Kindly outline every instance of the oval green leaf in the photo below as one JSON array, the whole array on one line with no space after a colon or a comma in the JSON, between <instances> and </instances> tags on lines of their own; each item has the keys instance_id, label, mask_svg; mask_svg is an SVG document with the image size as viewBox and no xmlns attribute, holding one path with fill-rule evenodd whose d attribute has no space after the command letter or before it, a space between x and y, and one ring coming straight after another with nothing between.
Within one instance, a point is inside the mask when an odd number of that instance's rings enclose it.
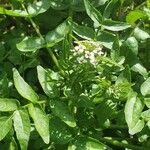
<instances>
[{"instance_id":1,"label":"oval green leaf","mask_svg":"<svg viewBox=\"0 0 150 150\"><path fill-rule=\"evenodd\" d=\"M19 94L26 99L34 103L38 103L37 102L39 98L37 94L35 92L24 80L20 75L18 71L16 71L18 70L14 68L13 70L13 74L14 84Z\"/></svg>"},{"instance_id":2,"label":"oval green leaf","mask_svg":"<svg viewBox=\"0 0 150 150\"><path fill-rule=\"evenodd\" d=\"M1 130L0 135L0 141L6 136L11 129L12 127L12 117L0 117L0 126Z\"/></svg>"},{"instance_id":3,"label":"oval green leaf","mask_svg":"<svg viewBox=\"0 0 150 150\"><path fill-rule=\"evenodd\" d=\"M16 134L18 140L21 148L21 150L27 150L28 146L28 145L30 134L31 127L30 126L30 121L29 116L27 110L23 109L25 110L21 109L23 110L17 110L13 113L13 117L14 127Z\"/></svg>"},{"instance_id":4,"label":"oval green leaf","mask_svg":"<svg viewBox=\"0 0 150 150\"><path fill-rule=\"evenodd\" d=\"M49 124L49 119L45 112L43 110L39 105L35 105L31 104L28 106L29 113L32 118L34 122L35 127L37 131L45 143L48 144L50 140Z\"/></svg>"},{"instance_id":5,"label":"oval green leaf","mask_svg":"<svg viewBox=\"0 0 150 150\"><path fill-rule=\"evenodd\" d=\"M143 96L147 96L150 95L150 77L148 78L147 78L145 82L142 84L140 89Z\"/></svg>"},{"instance_id":6,"label":"oval green leaf","mask_svg":"<svg viewBox=\"0 0 150 150\"><path fill-rule=\"evenodd\" d=\"M1 112L5 112L17 110L20 104L18 100L14 99L2 98L0 98L0 110Z\"/></svg>"}]
</instances>

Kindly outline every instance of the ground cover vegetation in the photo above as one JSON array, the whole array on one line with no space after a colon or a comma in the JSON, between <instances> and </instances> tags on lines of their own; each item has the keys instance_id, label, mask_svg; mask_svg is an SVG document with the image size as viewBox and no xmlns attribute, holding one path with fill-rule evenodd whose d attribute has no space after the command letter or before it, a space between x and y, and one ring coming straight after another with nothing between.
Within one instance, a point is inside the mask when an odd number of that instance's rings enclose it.
<instances>
[{"instance_id":1,"label":"ground cover vegetation","mask_svg":"<svg viewBox=\"0 0 150 150\"><path fill-rule=\"evenodd\" d=\"M150 0L0 0L0 150L101 150L150 150L150 79L149 75L150 63Z\"/></svg>"}]
</instances>

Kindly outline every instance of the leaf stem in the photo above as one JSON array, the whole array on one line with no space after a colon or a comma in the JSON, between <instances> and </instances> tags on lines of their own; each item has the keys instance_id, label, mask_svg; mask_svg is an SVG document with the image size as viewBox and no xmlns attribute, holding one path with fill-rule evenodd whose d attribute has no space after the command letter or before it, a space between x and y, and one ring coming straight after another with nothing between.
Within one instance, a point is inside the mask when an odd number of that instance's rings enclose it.
<instances>
[{"instance_id":1,"label":"leaf stem","mask_svg":"<svg viewBox=\"0 0 150 150\"><path fill-rule=\"evenodd\" d=\"M53 61L57 67L59 69L62 76L66 76L65 75L64 69L63 71L62 68L60 66L58 61L56 57L52 51L53 50L51 50L47 48L48 51ZM45 40L40 32L39 28L36 24L31 17L29 17L29 21L30 21L38 36L43 40ZM22 4L23 9L26 10L27 13L29 14L29 13L24 4Z\"/></svg>"}]
</instances>

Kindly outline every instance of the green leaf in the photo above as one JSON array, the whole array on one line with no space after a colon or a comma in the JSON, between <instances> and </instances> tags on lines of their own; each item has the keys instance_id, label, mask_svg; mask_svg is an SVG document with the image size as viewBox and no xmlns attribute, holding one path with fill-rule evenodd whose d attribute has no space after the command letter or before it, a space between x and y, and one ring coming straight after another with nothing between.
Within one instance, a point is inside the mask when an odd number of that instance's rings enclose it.
<instances>
[{"instance_id":1,"label":"green leaf","mask_svg":"<svg viewBox=\"0 0 150 150\"><path fill-rule=\"evenodd\" d=\"M45 143L48 144L50 140L49 127L49 119L45 112L43 110L39 105L35 105L31 104L28 106L29 113L32 118L34 122L35 127L37 131Z\"/></svg>"},{"instance_id":2,"label":"green leaf","mask_svg":"<svg viewBox=\"0 0 150 150\"><path fill-rule=\"evenodd\" d=\"M50 0L41 0L36 2L32 4L30 4L27 8L28 12L30 15L31 16L35 16L42 13L46 12L50 7Z\"/></svg>"},{"instance_id":3,"label":"green leaf","mask_svg":"<svg viewBox=\"0 0 150 150\"><path fill-rule=\"evenodd\" d=\"M50 106L53 113L57 116L69 126L71 127L75 127L76 125L76 123L73 115L70 111L67 105L63 102L59 100L50 100Z\"/></svg>"},{"instance_id":4,"label":"green leaf","mask_svg":"<svg viewBox=\"0 0 150 150\"><path fill-rule=\"evenodd\" d=\"M21 42L16 45L18 50L19 50L23 52L34 52L39 49L43 47L45 47L45 41L42 39L38 37L25 37Z\"/></svg>"},{"instance_id":5,"label":"green leaf","mask_svg":"<svg viewBox=\"0 0 150 150\"><path fill-rule=\"evenodd\" d=\"M27 8L27 12L26 10L8 10L2 7L0 7L0 14L9 15L9 16L22 17L33 17L38 15L39 14L43 13L48 10L49 6L50 8L50 4L49 0L42 0L37 2L36 2L32 4L29 4Z\"/></svg>"},{"instance_id":6,"label":"green leaf","mask_svg":"<svg viewBox=\"0 0 150 150\"><path fill-rule=\"evenodd\" d=\"M103 15L104 18L109 18L112 12L113 9L114 11L115 6L118 1L119 0L111 0L107 5L105 8Z\"/></svg>"},{"instance_id":7,"label":"green leaf","mask_svg":"<svg viewBox=\"0 0 150 150\"><path fill-rule=\"evenodd\" d=\"M131 27L132 26L124 22L120 22L111 20L104 20L102 24L103 28L104 28L111 31L121 31L127 29Z\"/></svg>"},{"instance_id":8,"label":"green leaf","mask_svg":"<svg viewBox=\"0 0 150 150\"><path fill-rule=\"evenodd\" d=\"M133 128L129 128L129 132L132 136L133 135L139 132L143 129L145 124L144 121L145 120L138 120L138 121L134 127Z\"/></svg>"},{"instance_id":9,"label":"green leaf","mask_svg":"<svg viewBox=\"0 0 150 150\"><path fill-rule=\"evenodd\" d=\"M19 105L20 105L19 101L15 99L1 98L0 99L0 111L2 112L13 111L17 109L18 109Z\"/></svg>"},{"instance_id":10,"label":"green leaf","mask_svg":"<svg viewBox=\"0 0 150 150\"><path fill-rule=\"evenodd\" d=\"M143 124L141 120L139 120L139 119L141 115L141 113L143 109L143 104L139 98L138 98L136 93L132 92L130 93L129 94L128 99L125 105L125 111L124 109L125 115L125 119L129 128L129 130L130 134L134 134L140 131L141 131L142 126Z\"/></svg>"},{"instance_id":11,"label":"green leaf","mask_svg":"<svg viewBox=\"0 0 150 150\"><path fill-rule=\"evenodd\" d=\"M37 94L35 92L24 80L20 75L18 71L16 71L18 70L14 68L13 70L13 74L14 84L19 94L26 99L34 103L37 103L39 98Z\"/></svg>"},{"instance_id":12,"label":"green leaf","mask_svg":"<svg viewBox=\"0 0 150 150\"><path fill-rule=\"evenodd\" d=\"M13 117L14 127L16 134L18 140L20 144L21 150L27 150L28 146L28 145L30 134L31 127L30 126L30 121L28 113L25 109L23 111L23 109L21 110L17 110L13 113Z\"/></svg>"},{"instance_id":13,"label":"green leaf","mask_svg":"<svg viewBox=\"0 0 150 150\"><path fill-rule=\"evenodd\" d=\"M69 145L68 150L112 150L111 148L95 139L94 139L90 137L77 137L74 142Z\"/></svg>"},{"instance_id":14,"label":"green leaf","mask_svg":"<svg viewBox=\"0 0 150 150\"><path fill-rule=\"evenodd\" d=\"M150 108L150 97L146 98L144 98L144 102L147 107Z\"/></svg>"},{"instance_id":15,"label":"green leaf","mask_svg":"<svg viewBox=\"0 0 150 150\"><path fill-rule=\"evenodd\" d=\"M53 71L49 69L50 70L46 70L41 66L37 66L38 79L40 83L41 87L42 85L43 90L47 96L48 95L49 97L53 97L57 94L57 90L56 90L57 88L56 81L59 80L59 76L57 72L53 72Z\"/></svg>"},{"instance_id":16,"label":"green leaf","mask_svg":"<svg viewBox=\"0 0 150 150\"><path fill-rule=\"evenodd\" d=\"M150 38L150 35L145 31L137 27L134 29L134 35L137 40L143 41L149 38Z\"/></svg>"},{"instance_id":17,"label":"green leaf","mask_svg":"<svg viewBox=\"0 0 150 150\"><path fill-rule=\"evenodd\" d=\"M100 127L103 127L106 120L109 119L113 112L113 110L109 104L108 102L104 102L104 101L100 103L95 109L95 111L94 111L97 117L97 119L99 123Z\"/></svg>"},{"instance_id":18,"label":"green leaf","mask_svg":"<svg viewBox=\"0 0 150 150\"><path fill-rule=\"evenodd\" d=\"M97 9L92 6L88 0L84 0L85 8L88 15L94 22L96 25L96 26L100 26L101 23L103 19L101 14Z\"/></svg>"},{"instance_id":19,"label":"green leaf","mask_svg":"<svg viewBox=\"0 0 150 150\"><path fill-rule=\"evenodd\" d=\"M150 77L148 78L147 78L145 82L142 84L140 89L143 96L147 96L150 95Z\"/></svg>"},{"instance_id":20,"label":"green leaf","mask_svg":"<svg viewBox=\"0 0 150 150\"><path fill-rule=\"evenodd\" d=\"M134 54L137 55L138 53L138 41L134 38L136 37L129 37L126 41L126 45L127 45L129 49L131 49Z\"/></svg>"},{"instance_id":21,"label":"green leaf","mask_svg":"<svg viewBox=\"0 0 150 150\"><path fill-rule=\"evenodd\" d=\"M63 40L65 36L69 33L70 29L70 27L67 19L66 21L65 21L58 26L57 28L52 31L48 32L45 38L46 38L47 46L47 47L51 47L55 45L57 43Z\"/></svg>"},{"instance_id":22,"label":"green leaf","mask_svg":"<svg viewBox=\"0 0 150 150\"><path fill-rule=\"evenodd\" d=\"M141 113L141 117L146 121L150 121L150 109L147 110Z\"/></svg>"},{"instance_id":23,"label":"green leaf","mask_svg":"<svg viewBox=\"0 0 150 150\"><path fill-rule=\"evenodd\" d=\"M126 17L126 21L131 24L133 24L138 20L142 18L145 18L146 17L146 13L145 13L141 10L134 10L130 12L129 13Z\"/></svg>"},{"instance_id":24,"label":"green leaf","mask_svg":"<svg viewBox=\"0 0 150 150\"><path fill-rule=\"evenodd\" d=\"M50 120L50 133L51 141L52 141L59 144L65 144L72 140L72 136L73 136L71 133L71 132L66 124L60 120L61 119L55 117L51 117Z\"/></svg>"},{"instance_id":25,"label":"green leaf","mask_svg":"<svg viewBox=\"0 0 150 150\"><path fill-rule=\"evenodd\" d=\"M103 46L109 49L112 49L113 43L116 38L115 34L109 33L111 32L103 31L99 31L97 35L97 41L100 41Z\"/></svg>"},{"instance_id":26,"label":"green leaf","mask_svg":"<svg viewBox=\"0 0 150 150\"><path fill-rule=\"evenodd\" d=\"M0 136L0 141L5 137L12 128L12 117L0 117L0 125L1 129Z\"/></svg>"},{"instance_id":27,"label":"green leaf","mask_svg":"<svg viewBox=\"0 0 150 150\"><path fill-rule=\"evenodd\" d=\"M95 37L95 33L93 29L89 27L83 26L81 26L73 22L72 24L73 32L79 36L80 37L84 39L91 40L93 40Z\"/></svg>"}]
</instances>

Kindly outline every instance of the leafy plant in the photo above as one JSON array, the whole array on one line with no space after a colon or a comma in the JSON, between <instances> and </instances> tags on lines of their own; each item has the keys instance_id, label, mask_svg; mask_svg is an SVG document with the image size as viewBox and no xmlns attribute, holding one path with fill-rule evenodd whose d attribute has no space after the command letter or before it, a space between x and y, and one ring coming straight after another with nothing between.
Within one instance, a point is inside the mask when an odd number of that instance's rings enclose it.
<instances>
[{"instance_id":1,"label":"leafy plant","mask_svg":"<svg viewBox=\"0 0 150 150\"><path fill-rule=\"evenodd\" d=\"M130 0L62 0L13 0L9 1L5 0L0 3L0 37L0 109L0 149L5 150L31 150L29 149L42 150L55 149L62 150L102 150L121 149L148 150L150 147L150 100L149 53L150 27L149 23L150 19L150 4L149 0L132 1Z\"/></svg>"}]
</instances>

